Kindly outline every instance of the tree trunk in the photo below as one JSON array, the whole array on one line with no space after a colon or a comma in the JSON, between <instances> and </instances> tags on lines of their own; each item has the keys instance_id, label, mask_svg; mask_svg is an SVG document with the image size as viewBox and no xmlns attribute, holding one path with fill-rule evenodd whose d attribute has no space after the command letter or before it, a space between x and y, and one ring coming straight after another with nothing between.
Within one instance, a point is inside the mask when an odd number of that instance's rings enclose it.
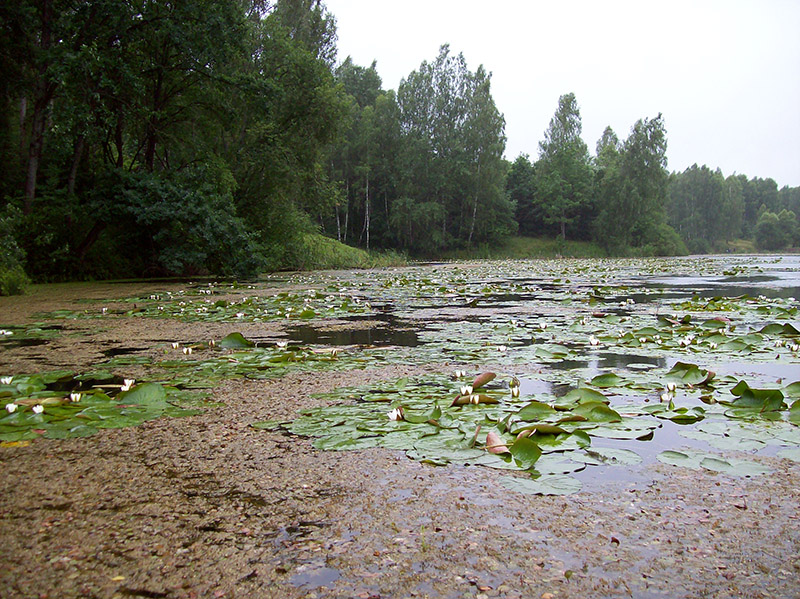
<instances>
[{"instance_id":1,"label":"tree trunk","mask_svg":"<svg viewBox=\"0 0 800 599\"><path fill-rule=\"evenodd\" d=\"M71 168L68 179L68 194L73 196L74 192L76 179L79 165L85 143L85 136L81 133L76 141Z\"/></svg>"},{"instance_id":2,"label":"tree trunk","mask_svg":"<svg viewBox=\"0 0 800 599\"><path fill-rule=\"evenodd\" d=\"M47 120L47 111L56 89L56 84L47 80L47 72L48 64L45 60L39 67L35 90L34 104L27 164L23 211L26 215L31 213L36 191L38 172L44 145L44 136ZM49 50L51 40L52 12L52 0L42 0L41 7L41 35L39 45L44 54Z\"/></svg>"},{"instance_id":3,"label":"tree trunk","mask_svg":"<svg viewBox=\"0 0 800 599\"><path fill-rule=\"evenodd\" d=\"M100 234L105 228L106 225L100 221L97 221L80 244L78 246L75 251L76 256L79 264L82 264L87 252L97 240Z\"/></svg>"}]
</instances>

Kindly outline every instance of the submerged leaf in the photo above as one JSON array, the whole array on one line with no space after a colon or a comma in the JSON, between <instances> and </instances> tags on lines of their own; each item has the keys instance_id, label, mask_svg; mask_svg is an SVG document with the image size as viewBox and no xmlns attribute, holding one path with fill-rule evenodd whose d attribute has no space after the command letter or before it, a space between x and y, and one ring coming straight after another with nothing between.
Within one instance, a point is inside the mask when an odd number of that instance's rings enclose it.
<instances>
[{"instance_id":1,"label":"submerged leaf","mask_svg":"<svg viewBox=\"0 0 800 599\"><path fill-rule=\"evenodd\" d=\"M554 474L556 475L543 475L535 479L529 478L510 477L506 476L501 479L501 484L508 489L526 494L543 495L566 495L576 493L581 489L582 485L580 481L571 476Z\"/></svg>"}]
</instances>

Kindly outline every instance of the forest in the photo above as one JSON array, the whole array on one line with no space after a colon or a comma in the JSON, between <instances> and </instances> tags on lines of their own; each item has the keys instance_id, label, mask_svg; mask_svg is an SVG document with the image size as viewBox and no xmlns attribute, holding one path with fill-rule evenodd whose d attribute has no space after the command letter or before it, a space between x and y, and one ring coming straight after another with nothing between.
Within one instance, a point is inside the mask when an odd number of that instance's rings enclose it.
<instances>
[{"instance_id":1,"label":"forest","mask_svg":"<svg viewBox=\"0 0 800 599\"><path fill-rule=\"evenodd\" d=\"M359 65L337 54L336 19L320 0L234 0L226 3L206 0L19 0L0 7L0 294L16 293L29 281L208 275L247 277L264 271L308 267L308 253L333 247L335 241L372 252L431 258L452 250L491 247L514 235L593 241L608 255L669 255L723 251L733 239L752 239L760 249L774 251L800 244L800 188L778 187L777 182L695 165L681 173L668 171L666 118L660 114L637 119L624 139L608 127L591 153L583 137L578 99L569 92L554 100L554 114L537 147L509 162L505 157L505 121L491 94L491 76L482 65L471 71L464 56L446 45L391 89L385 89L375 65Z\"/></svg>"}]
</instances>

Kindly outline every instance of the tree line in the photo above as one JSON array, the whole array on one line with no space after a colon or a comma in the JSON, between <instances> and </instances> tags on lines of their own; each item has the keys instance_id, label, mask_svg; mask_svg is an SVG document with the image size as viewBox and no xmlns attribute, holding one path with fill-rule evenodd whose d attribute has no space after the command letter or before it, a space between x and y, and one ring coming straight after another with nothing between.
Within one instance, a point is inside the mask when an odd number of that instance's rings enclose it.
<instances>
[{"instance_id":1,"label":"tree line","mask_svg":"<svg viewBox=\"0 0 800 599\"><path fill-rule=\"evenodd\" d=\"M756 238L763 247L776 250L798 241L799 188L778 190L774 181L723 175L704 166L669 175L666 161L667 133L662 115L636 121L624 141L607 128L592 155L582 137L580 111L574 94L562 95L534 160L523 154L512 163L505 160L505 121L491 94L491 75L481 65L474 71L446 45L402 80L396 90L384 89L375 64L359 67L349 58L337 64L336 21L320 0L234 0L230 2L145 0L20 0L0 7L0 271L42 280L185 274L244 275L296 265L306 236L317 231L344 243L369 249L397 249L414 256L433 256L445 250L495 244L516 233L598 241L609 253L668 254L719 249L724 241L743 236Z\"/></svg>"}]
</instances>

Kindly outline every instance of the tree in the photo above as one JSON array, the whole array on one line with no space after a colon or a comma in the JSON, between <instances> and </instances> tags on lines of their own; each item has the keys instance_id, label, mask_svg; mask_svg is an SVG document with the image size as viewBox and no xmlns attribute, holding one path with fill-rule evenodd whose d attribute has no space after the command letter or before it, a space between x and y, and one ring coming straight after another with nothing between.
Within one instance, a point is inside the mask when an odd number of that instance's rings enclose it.
<instances>
[{"instance_id":1,"label":"tree","mask_svg":"<svg viewBox=\"0 0 800 599\"><path fill-rule=\"evenodd\" d=\"M774 251L783 249L789 246L797 236L797 222L796 215L790 211L784 210L779 213L770 212L765 210L760 215L755 228L755 239L759 248Z\"/></svg>"},{"instance_id":2,"label":"tree","mask_svg":"<svg viewBox=\"0 0 800 599\"><path fill-rule=\"evenodd\" d=\"M468 70L463 55L452 56L448 45L443 45L434 63L424 62L399 85L397 97L401 137L401 148L398 164L398 200L402 200L402 213L423 215L427 222L440 217L438 233L428 227L415 235L415 243L427 248L466 245L491 239L514 230L513 206L506 198L503 187L505 172L502 154L505 146L504 119L495 106L490 89L490 77L481 66L474 74ZM419 211L409 208L409 202L419 203L425 209ZM431 204L438 204L441 209L431 210Z\"/></svg>"},{"instance_id":3,"label":"tree","mask_svg":"<svg viewBox=\"0 0 800 599\"><path fill-rule=\"evenodd\" d=\"M666 154L667 142L663 118L660 113L656 118L639 120L634 125L629 136L623 144L618 159L610 161L600 183L600 211L595 224L595 237L610 251L623 252L630 248L653 249L656 243L658 253L672 253L685 249L680 247L671 247L681 240L666 222L665 209L668 179Z\"/></svg>"},{"instance_id":4,"label":"tree","mask_svg":"<svg viewBox=\"0 0 800 599\"><path fill-rule=\"evenodd\" d=\"M582 126L579 108L574 94L570 93L560 96L557 110L550 122L545 138L540 144L540 158L536 165L537 201L540 205L545 223L558 225L560 238L566 239L567 226L576 223L582 213L592 212L592 171L587 147L581 137ZM588 228L584 233L578 232L577 237L585 237L589 235Z\"/></svg>"},{"instance_id":5,"label":"tree","mask_svg":"<svg viewBox=\"0 0 800 599\"><path fill-rule=\"evenodd\" d=\"M313 227L308 215L332 207L337 192L327 179L323 159L344 115L344 99L329 69L335 54L335 22L321 2L285 1L270 9L263 0L219 3L210 0L109 2L48 0L23 0L0 7L3 40L0 73L13 78L1 83L4 119L0 120L1 150L9 177L2 182L3 204L19 205L26 214L19 222L17 236L27 254L27 266L39 279L88 276L252 271L265 256L280 264L295 239ZM21 118L8 119L11 110Z\"/></svg>"},{"instance_id":6,"label":"tree","mask_svg":"<svg viewBox=\"0 0 800 599\"><path fill-rule=\"evenodd\" d=\"M699 167L695 164L681 174L676 174L671 177L669 187L669 198L667 210L670 225L677 230L692 252L709 253L719 241L730 234L725 228L730 224L722 217L725 207L733 208L730 202L726 202L726 186L724 178L719 170L712 172L707 166Z\"/></svg>"},{"instance_id":7,"label":"tree","mask_svg":"<svg viewBox=\"0 0 800 599\"><path fill-rule=\"evenodd\" d=\"M520 154L509 168L506 184L506 191L511 201L515 202L515 218L518 224L520 233L527 235L534 235L540 232L543 222L535 204L536 190L535 168L527 154Z\"/></svg>"}]
</instances>

